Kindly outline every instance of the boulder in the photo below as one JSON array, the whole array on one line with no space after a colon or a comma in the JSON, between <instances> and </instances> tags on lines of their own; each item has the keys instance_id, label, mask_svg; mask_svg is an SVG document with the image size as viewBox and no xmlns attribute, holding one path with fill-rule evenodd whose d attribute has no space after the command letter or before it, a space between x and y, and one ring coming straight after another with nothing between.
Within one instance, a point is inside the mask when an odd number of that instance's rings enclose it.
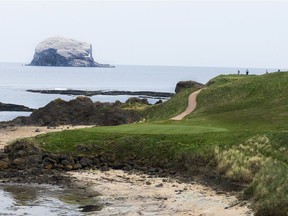
<instances>
[{"instance_id":1,"label":"boulder","mask_svg":"<svg viewBox=\"0 0 288 216\"><path fill-rule=\"evenodd\" d=\"M36 46L35 53L33 59L30 64L32 66L51 66L86 67L97 67L110 66L108 65L103 65L98 63L94 61L92 54L92 45L88 43L78 41L71 39L60 37L53 37L45 40L40 43Z\"/></svg>"},{"instance_id":2,"label":"boulder","mask_svg":"<svg viewBox=\"0 0 288 216\"><path fill-rule=\"evenodd\" d=\"M177 83L175 90L176 93L178 93L183 90L189 88L193 88L193 87L197 88L201 88L205 86L204 85L200 83L190 80L191 81L181 81Z\"/></svg>"},{"instance_id":3,"label":"boulder","mask_svg":"<svg viewBox=\"0 0 288 216\"><path fill-rule=\"evenodd\" d=\"M5 161L0 161L0 170L3 170L8 168L9 167L9 163Z\"/></svg>"}]
</instances>

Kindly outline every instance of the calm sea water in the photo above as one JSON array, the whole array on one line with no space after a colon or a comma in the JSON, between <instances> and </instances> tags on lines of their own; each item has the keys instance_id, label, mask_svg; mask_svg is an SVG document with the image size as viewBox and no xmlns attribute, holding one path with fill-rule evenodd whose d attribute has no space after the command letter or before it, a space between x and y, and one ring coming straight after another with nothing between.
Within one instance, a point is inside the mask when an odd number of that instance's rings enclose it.
<instances>
[{"instance_id":1,"label":"calm sea water","mask_svg":"<svg viewBox=\"0 0 288 216\"><path fill-rule=\"evenodd\" d=\"M0 215L15 215L19 216L21 215L38 216L43 215L50 216L63 215L76 216L87 215L80 211L79 207L83 205L91 205L99 204L97 197L85 197L84 193L76 189L63 189L57 186L48 185L26 184L4 184L0 183ZM95 211L94 215L98 213Z\"/></svg>"},{"instance_id":2,"label":"calm sea water","mask_svg":"<svg viewBox=\"0 0 288 216\"><path fill-rule=\"evenodd\" d=\"M114 68L83 68L61 67L42 67L24 66L23 64L9 63L0 63L0 102L5 103L9 103L23 105L33 108L38 108L44 106L51 101L57 98L61 98L65 100L71 100L77 96L55 95L42 94L26 92L27 89L50 89L65 88L81 90L119 90L142 91L146 90L151 91L170 92L174 92L175 87L177 82L183 80L193 80L198 82L205 83L212 78L221 74L236 74L239 69L243 74L247 68L223 68L201 67L185 67L163 66L138 66L118 65ZM123 102L132 96L95 96L91 97L93 101L112 102L119 100ZM29 115L29 112L0 112L0 121L4 121L12 119L18 116ZM250 74L262 74L266 72L266 69L256 68L249 68ZM267 69L270 71L276 71L276 69ZM156 101L151 99L151 103Z\"/></svg>"}]
</instances>

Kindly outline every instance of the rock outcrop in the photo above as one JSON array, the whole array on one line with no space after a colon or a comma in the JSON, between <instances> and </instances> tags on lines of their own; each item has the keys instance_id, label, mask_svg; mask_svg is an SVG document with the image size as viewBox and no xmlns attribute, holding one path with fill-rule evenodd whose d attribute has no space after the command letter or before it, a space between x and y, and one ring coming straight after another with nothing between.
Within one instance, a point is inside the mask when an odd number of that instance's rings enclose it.
<instances>
[{"instance_id":1,"label":"rock outcrop","mask_svg":"<svg viewBox=\"0 0 288 216\"><path fill-rule=\"evenodd\" d=\"M43 41L37 45L33 59L29 65L34 66L55 66L78 67L109 67L109 65L101 64L94 61L92 54L92 45L87 43L61 37L53 37Z\"/></svg>"},{"instance_id":2,"label":"rock outcrop","mask_svg":"<svg viewBox=\"0 0 288 216\"><path fill-rule=\"evenodd\" d=\"M140 115L135 111L131 110L121 109L121 103L109 103L93 102L89 97L80 96L75 99L68 102L60 99L56 99L45 106L36 110L28 117L19 117L9 122L16 125L28 125L51 126L64 125L68 124L77 125L117 125L131 123L140 120Z\"/></svg>"},{"instance_id":3,"label":"rock outcrop","mask_svg":"<svg viewBox=\"0 0 288 216\"><path fill-rule=\"evenodd\" d=\"M34 110L30 108L22 105L9 104L1 103L0 101L0 111L23 111L27 112L32 111Z\"/></svg>"},{"instance_id":4,"label":"rock outcrop","mask_svg":"<svg viewBox=\"0 0 288 216\"><path fill-rule=\"evenodd\" d=\"M181 81L177 83L175 90L176 93L178 93L183 90L189 88L195 87L200 89L200 88L204 87L204 85L200 83L190 80L191 81Z\"/></svg>"}]
</instances>

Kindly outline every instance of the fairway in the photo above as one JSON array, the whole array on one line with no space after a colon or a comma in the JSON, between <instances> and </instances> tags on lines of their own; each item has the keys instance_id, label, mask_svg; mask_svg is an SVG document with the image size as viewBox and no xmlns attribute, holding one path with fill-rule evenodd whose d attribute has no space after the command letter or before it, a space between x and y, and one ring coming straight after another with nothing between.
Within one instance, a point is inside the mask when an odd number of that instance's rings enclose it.
<instances>
[{"instance_id":1,"label":"fairway","mask_svg":"<svg viewBox=\"0 0 288 216\"><path fill-rule=\"evenodd\" d=\"M159 124L145 123L141 123L139 124L135 124L116 126L107 126L97 127L89 129L84 129L90 132L111 133L137 134L193 134L197 133L214 132L220 132L227 131L227 129L223 128L212 127L206 126L184 125L180 124Z\"/></svg>"}]
</instances>

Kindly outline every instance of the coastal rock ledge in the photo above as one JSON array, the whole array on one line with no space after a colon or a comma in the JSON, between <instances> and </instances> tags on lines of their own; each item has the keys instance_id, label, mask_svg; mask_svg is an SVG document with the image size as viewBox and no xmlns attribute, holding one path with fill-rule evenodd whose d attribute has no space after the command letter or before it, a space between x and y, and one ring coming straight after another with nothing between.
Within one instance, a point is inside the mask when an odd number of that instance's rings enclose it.
<instances>
[{"instance_id":1,"label":"coastal rock ledge","mask_svg":"<svg viewBox=\"0 0 288 216\"><path fill-rule=\"evenodd\" d=\"M92 54L92 45L88 43L84 42L80 42L75 40L61 37L54 37L46 39L37 45L33 59L29 65L32 66L54 66L77 67L108 67L111 65L105 64L100 64L94 61Z\"/></svg>"}]
</instances>

